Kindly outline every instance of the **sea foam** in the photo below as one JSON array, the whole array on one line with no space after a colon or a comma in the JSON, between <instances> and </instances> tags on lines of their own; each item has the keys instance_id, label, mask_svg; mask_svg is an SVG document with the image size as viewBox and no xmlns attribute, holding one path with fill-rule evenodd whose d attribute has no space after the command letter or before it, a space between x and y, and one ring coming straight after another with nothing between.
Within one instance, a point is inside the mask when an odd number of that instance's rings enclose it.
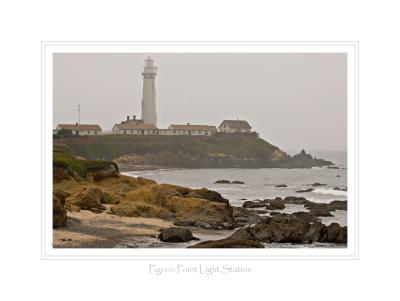
<instances>
[{"instance_id":1,"label":"sea foam","mask_svg":"<svg viewBox=\"0 0 400 301\"><path fill-rule=\"evenodd\" d=\"M313 191L313 193L315 193L327 195L347 196L347 192L345 191L337 190L330 188L325 189L323 188L318 188Z\"/></svg>"}]
</instances>

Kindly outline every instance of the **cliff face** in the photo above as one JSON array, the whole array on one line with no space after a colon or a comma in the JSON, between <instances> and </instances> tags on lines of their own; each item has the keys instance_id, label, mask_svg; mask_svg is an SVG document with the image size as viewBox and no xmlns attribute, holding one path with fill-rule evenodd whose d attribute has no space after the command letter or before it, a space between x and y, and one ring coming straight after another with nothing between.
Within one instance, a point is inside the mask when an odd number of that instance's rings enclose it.
<instances>
[{"instance_id":1,"label":"cliff face","mask_svg":"<svg viewBox=\"0 0 400 301\"><path fill-rule=\"evenodd\" d=\"M324 160L318 161L308 157L309 155L291 158L284 152L277 147L260 138L248 137L237 137L221 136L217 137L181 136L174 137L168 136L144 136L122 135L106 135L94 137L79 137L60 140L55 140L55 144L60 143L66 144L77 155L93 160L105 159L114 161L123 169L133 169L142 167L179 168L248 168L279 167L286 168L297 167L302 168L332 164Z\"/></svg>"}]
</instances>

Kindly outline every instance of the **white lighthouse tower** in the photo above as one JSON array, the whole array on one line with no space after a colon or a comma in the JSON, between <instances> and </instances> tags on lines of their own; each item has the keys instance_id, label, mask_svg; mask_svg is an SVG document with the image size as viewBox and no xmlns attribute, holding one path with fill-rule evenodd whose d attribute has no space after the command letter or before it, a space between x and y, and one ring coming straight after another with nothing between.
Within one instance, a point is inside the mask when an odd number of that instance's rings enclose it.
<instances>
[{"instance_id":1,"label":"white lighthouse tower","mask_svg":"<svg viewBox=\"0 0 400 301\"><path fill-rule=\"evenodd\" d=\"M155 79L157 68L154 64L154 62L149 56L145 61L144 71L142 72L143 78L143 87L142 110L142 117L143 123L148 124L152 124L157 126L156 102L156 98Z\"/></svg>"}]
</instances>

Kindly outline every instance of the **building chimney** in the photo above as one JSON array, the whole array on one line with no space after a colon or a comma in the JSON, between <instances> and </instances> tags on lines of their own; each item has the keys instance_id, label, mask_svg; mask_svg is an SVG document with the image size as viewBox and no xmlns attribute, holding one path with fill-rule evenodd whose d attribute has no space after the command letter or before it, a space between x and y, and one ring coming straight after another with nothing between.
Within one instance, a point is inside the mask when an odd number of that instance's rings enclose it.
<instances>
[{"instance_id":1,"label":"building chimney","mask_svg":"<svg viewBox=\"0 0 400 301\"><path fill-rule=\"evenodd\" d=\"M128 114L127 119L128 122L130 118L130 117Z\"/></svg>"}]
</instances>

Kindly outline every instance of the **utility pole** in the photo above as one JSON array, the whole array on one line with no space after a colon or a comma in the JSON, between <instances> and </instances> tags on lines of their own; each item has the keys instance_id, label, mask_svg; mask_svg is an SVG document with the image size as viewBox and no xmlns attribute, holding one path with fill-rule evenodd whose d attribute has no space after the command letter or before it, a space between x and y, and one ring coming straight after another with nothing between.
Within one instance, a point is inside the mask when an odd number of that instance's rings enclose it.
<instances>
[{"instance_id":1,"label":"utility pole","mask_svg":"<svg viewBox=\"0 0 400 301\"><path fill-rule=\"evenodd\" d=\"M80 125L80 103L78 106L77 112L78 110L78 125Z\"/></svg>"}]
</instances>

